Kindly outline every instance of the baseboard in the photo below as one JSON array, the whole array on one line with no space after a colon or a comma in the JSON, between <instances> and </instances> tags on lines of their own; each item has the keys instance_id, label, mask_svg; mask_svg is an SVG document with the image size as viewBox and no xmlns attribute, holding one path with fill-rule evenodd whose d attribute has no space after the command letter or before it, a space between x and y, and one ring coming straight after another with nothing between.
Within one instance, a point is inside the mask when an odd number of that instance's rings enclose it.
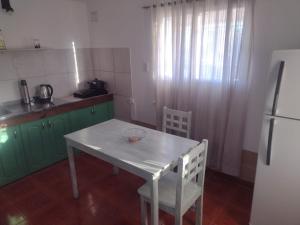
<instances>
[{"instance_id":1,"label":"baseboard","mask_svg":"<svg viewBox=\"0 0 300 225\"><path fill-rule=\"evenodd\" d=\"M257 153L255 152L250 151L246 150L243 150L242 153L241 165L240 174L240 179L250 182L254 183L256 171L257 157Z\"/></svg>"},{"instance_id":2,"label":"baseboard","mask_svg":"<svg viewBox=\"0 0 300 225\"><path fill-rule=\"evenodd\" d=\"M255 187L253 182L250 182L240 178L240 177L229 175L224 173L208 167L206 167L206 173L213 173L219 176L220 177L224 177L224 179L230 180L232 181L248 187L251 188Z\"/></svg>"}]
</instances>

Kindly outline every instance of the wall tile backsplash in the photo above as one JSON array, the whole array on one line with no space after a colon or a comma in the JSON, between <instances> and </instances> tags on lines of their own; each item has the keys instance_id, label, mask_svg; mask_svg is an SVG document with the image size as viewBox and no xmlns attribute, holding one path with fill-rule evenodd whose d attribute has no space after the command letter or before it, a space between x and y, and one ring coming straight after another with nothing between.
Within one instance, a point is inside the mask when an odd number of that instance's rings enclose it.
<instances>
[{"instance_id":1,"label":"wall tile backsplash","mask_svg":"<svg viewBox=\"0 0 300 225\"><path fill-rule=\"evenodd\" d=\"M20 79L26 79L29 87L30 96L35 96L36 87L44 83L51 84L54 89L54 97L63 97L71 95L77 89L85 87L87 81L96 78L107 82L107 87L109 92L115 94L115 108L117 118L125 120L130 120L130 112L131 110L130 99L132 95L131 82L130 57L130 50L127 48L95 48L91 49L85 48L80 49L76 49L76 54L74 54L73 49L46 49L25 51L8 51L0 53L0 102L16 100L20 99L18 83Z\"/></svg>"},{"instance_id":2,"label":"wall tile backsplash","mask_svg":"<svg viewBox=\"0 0 300 225\"><path fill-rule=\"evenodd\" d=\"M74 60L72 54L73 54L71 50L50 50L43 54L44 60L45 71L47 76L55 75L60 74L64 74L70 72L74 72L75 70Z\"/></svg>"},{"instance_id":3,"label":"wall tile backsplash","mask_svg":"<svg viewBox=\"0 0 300 225\"><path fill-rule=\"evenodd\" d=\"M5 53L7 54L0 54L0 79L3 80L12 80L17 79L17 73L14 67L13 62L13 55L9 53Z\"/></svg>"},{"instance_id":4,"label":"wall tile backsplash","mask_svg":"<svg viewBox=\"0 0 300 225\"><path fill-rule=\"evenodd\" d=\"M17 74L19 78L23 78L25 79L29 77L39 77L44 76L46 75L44 55L48 53L41 51L36 51L38 52L30 51L22 51L17 53L13 54L13 63L15 67Z\"/></svg>"},{"instance_id":5,"label":"wall tile backsplash","mask_svg":"<svg viewBox=\"0 0 300 225\"><path fill-rule=\"evenodd\" d=\"M113 49L109 48L103 48L99 49L99 48L97 49L93 49L93 53L92 55L93 57L94 69L98 70L103 71L109 72L114 71L114 62Z\"/></svg>"},{"instance_id":6,"label":"wall tile backsplash","mask_svg":"<svg viewBox=\"0 0 300 225\"><path fill-rule=\"evenodd\" d=\"M123 120L130 121L131 117L131 103L132 90L131 83L130 48L97 48L92 50L92 54L94 69L94 73L97 78L106 82L107 82L108 90L112 93L114 93L114 97L115 117Z\"/></svg>"},{"instance_id":7,"label":"wall tile backsplash","mask_svg":"<svg viewBox=\"0 0 300 225\"><path fill-rule=\"evenodd\" d=\"M2 80L4 81L0 81L0 102L4 102L13 100L21 98L19 96L18 81L16 80Z\"/></svg>"},{"instance_id":8,"label":"wall tile backsplash","mask_svg":"<svg viewBox=\"0 0 300 225\"><path fill-rule=\"evenodd\" d=\"M130 57L127 57L131 54L130 53L128 48L117 48L113 49L114 60L114 64L115 72L128 73L130 73Z\"/></svg>"}]
</instances>

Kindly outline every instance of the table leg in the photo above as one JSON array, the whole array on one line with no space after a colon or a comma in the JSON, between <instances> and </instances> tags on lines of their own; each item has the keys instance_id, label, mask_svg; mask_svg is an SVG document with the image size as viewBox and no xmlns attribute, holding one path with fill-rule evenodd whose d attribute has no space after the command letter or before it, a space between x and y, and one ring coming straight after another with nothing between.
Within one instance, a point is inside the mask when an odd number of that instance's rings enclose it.
<instances>
[{"instance_id":1,"label":"table leg","mask_svg":"<svg viewBox=\"0 0 300 225\"><path fill-rule=\"evenodd\" d=\"M73 148L69 145L67 145L67 149L68 155L69 164L71 179L72 183L73 195L74 198L78 198L79 196L79 194L77 180L76 170L74 158L74 152Z\"/></svg>"},{"instance_id":2,"label":"table leg","mask_svg":"<svg viewBox=\"0 0 300 225\"><path fill-rule=\"evenodd\" d=\"M158 225L159 223L159 210L158 193L158 178L152 178L154 179L150 182L152 183L151 186L151 225Z\"/></svg>"}]
</instances>

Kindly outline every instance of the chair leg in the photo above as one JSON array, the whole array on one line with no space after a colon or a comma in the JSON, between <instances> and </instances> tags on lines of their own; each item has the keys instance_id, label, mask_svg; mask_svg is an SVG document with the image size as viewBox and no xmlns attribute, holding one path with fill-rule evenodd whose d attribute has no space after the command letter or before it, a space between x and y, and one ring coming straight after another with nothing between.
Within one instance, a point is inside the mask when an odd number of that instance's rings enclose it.
<instances>
[{"instance_id":1,"label":"chair leg","mask_svg":"<svg viewBox=\"0 0 300 225\"><path fill-rule=\"evenodd\" d=\"M203 195L200 195L202 196L198 198L196 202L196 225L202 225L203 205Z\"/></svg>"},{"instance_id":2,"label":"chair leg","mask_svg":"<svg viewBox=\"0 0 300 225\"><path fill-rule=\"evenodd\" d=\"M147 205L145 200L141 195L140 199L141 211L141 225L148 225L148 221L147 210Z\"/></svg>"},{"instance_id":3,"label":"chair leg","mask_svg":"<svg viewBox=\"0 0 300 225\"><path fill-rule=\"evenodd\" d=\"M182 225L183 224L182 215L180 213L176 212L175 219L175 225Z\"/></svg>"}]
</instances>

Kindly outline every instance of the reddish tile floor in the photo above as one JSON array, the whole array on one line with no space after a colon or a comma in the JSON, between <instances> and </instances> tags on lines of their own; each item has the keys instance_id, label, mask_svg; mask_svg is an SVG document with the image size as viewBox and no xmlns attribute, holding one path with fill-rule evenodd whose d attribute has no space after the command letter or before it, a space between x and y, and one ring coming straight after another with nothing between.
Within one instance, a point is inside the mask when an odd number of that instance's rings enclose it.
<instances>
[{"instance_id":1,"label":"reddish tile floor","mask_svg":"<svg viewBox=\"0 0 300 225\"><path fill-rule=\"evenodd\" d=\"M81 196L77 201L72 198L70 179L68 172L68 162L64 161L7 186L0 188L0 225L140 225L139 199L136 190L145 182L141 179L122 170L118 176L112 175L112 168L109 164L86 155L82 155L76 158L80 192ZM252 196L252 187L233 178L208 170L206 178L204 201L204 225L247 225L248 223ZM162 225L171 225L174 221L172 217L160 211L160 220ZM189 210L184 217L184 225L190 225L194 224L194 210Z\"/></svg>"}]
</instances>

